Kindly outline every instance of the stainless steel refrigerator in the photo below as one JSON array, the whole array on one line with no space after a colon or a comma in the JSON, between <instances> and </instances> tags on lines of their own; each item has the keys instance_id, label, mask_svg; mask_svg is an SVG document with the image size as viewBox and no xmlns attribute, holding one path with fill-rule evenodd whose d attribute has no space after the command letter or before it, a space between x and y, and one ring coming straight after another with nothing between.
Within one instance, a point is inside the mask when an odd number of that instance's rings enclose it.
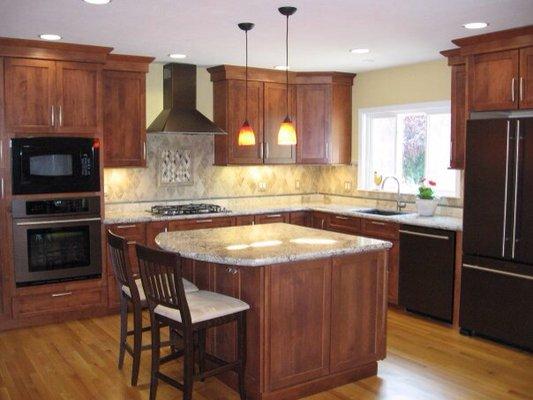
<instances>
[{"instance_id":1,"label":"stainless steel refrigerator","mask_svg":"<svg viewBox=\"0 0 533 400\"><path fill-rule=\"evenodd\" d=\"M484 113L472 114L467 126L464 209L463 261L461 287L460 324L462 333L480 335L527 349L533 349L533 114L515 113Z\"/></svg>"}]
</instances>

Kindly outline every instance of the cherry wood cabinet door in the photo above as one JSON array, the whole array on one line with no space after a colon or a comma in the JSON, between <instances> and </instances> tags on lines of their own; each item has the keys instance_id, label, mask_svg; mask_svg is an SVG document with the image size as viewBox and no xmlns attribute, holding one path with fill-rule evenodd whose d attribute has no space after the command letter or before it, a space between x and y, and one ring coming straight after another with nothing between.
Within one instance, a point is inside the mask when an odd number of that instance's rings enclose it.
<instances>
[{"instance_id":1,"label":"cherry wood cabinet door","mask_svg":"<svg viewBox=\"0 0 533 400\"><path fill-rule=\"evenodd\" d=\"M102 88L102 66L97 64L70 62L56 62L56 86L58 114L56 126L56 131L67 133L95 133L100 131L102 127Z\"/></svg>"},{"instance_id":2,"label":"cherry wood cabinet door","mask_svg":"<svg viewBox=\"0 0 533 400\"><path fill-rule=\"evenodd\" d=\"M519 50L504 51L471 56L468 62L468 74L470 102L472 111L508 110L517 109L519 102L518 84L519 78Z\"/></svg>"},{"instance_id":3,"label":"cherry wood cabinet door","mask_svg":"<svg viewBox=\"0 0 533 400\"><path fill-rule=\"evenodd\" d=\"M240 216L236 216L235 219L235 225L237 226L250 225L254 225L255 223L255 216L253 215L244 215Z\"/></svg>"},{"instance_id":4,"label":"cherry wood cabinet door","mask_svg":"<svg viewBox=\"0 0 533 400\"><path fill-rule=\"evenodd\" d=\"M238 132L246 117L246 90L245 81L235 80L228 81L227 97L228 101L226 111L227 127L229 146L229 164L262 164L263 162L263 100L263 82L248 82L248 120L255 133L255 145L247 146L238 146Z\"/></svg>"},{"instance_id":5,"label":"cherry wood cabinet door","mask_svg":"<svg viewBox=\"0 0 533 400\"><path fill-rule=\"evenodd\" d=\"M529 47L520 50L520 84L519 88L520 106L521 109L529 109L533 108L533 47Z\"/></svg>"},{"instance_id":6,"label":"cherry wood cabinet door","mask_svg":"<svg viewBox=\"0 0 533 400\"><path fill-rule=\"evenodd\" d=\"M290 224L302 226L307 227L311 227L311 218L311 213L307 211L297 211L295 212L291 212L289 215L289 222Z\"/></svg>"},{"instance_id":7,"label":"cherry wood cabinet door","mask_svg":"<svg viewBox=\"0 0 533 400\"><path fill-rule=\"evenodd\" d=\"M333 260L332 272L331 335L331 373L337 372L379 360L385 355L385 344L382 339L384 331L384 311L385 303L383 289L385 276L383 259L377 252L358 255L356 258L354 255L338 257Z\"/></svg>"},{"instance_id":8,"label":"cherry wood cabinet door","mask_svg":"<svg viewBox=\"0 0 533 400\"><path fill-rule=\"evenodd\" d=\"M296 263L276 265L269 267L266 287L268 291L267 295L265 316L266 326L266 346L265 350L267 374L267 390L274 390L304 382L329 374L331 279L331 259L320 259Z\"/></svg>"},{"instance_id":9,"label":"cherry wood cabinet door","mask_svg":"<svg viewBox=\"0 0 533 400\"><path fill-rule=\"evenodd\" d=\"M330 230L342 233L353 234L361 234L361 219L356 217L337 215L332 215L329 216L328 230Z\"/></svg>"},{"instance_id":10,"label":"cherry wood cabinet door","mask_svg":"<svg viewBox=\"0 0 533 400\"><path fill-rule=\"evenodd\" d=\"M466 65L452 65L451 86L451 146L450 169L464 169L465 161L466 139L466 125L467 115L466 92Z\"/></svg>"},{"instance_id":11,"label":"cherry wood cabinet door","mask_svg":"<svg viewBox=\"0 0 533 400\"><path fill-rule=\"evenodd\" d=\"M287 92L285 84L266 82L264 85L264 135L265 149L264 160L265 164L288 164L296 162L296 146L280 145L277 144L277 137L280 126L287 114ZM288 103L289 115L295 125L296 123L296 87L292 85L289 88L289 105Z\"/></svg>"},{"instance_id":12,"label":"cherry wood cabinet door","mask_svg":"<svg viewBox=\"0 0 533 400\"><path fill-rule=\"evenodd\" d=\"M398 304L399 282L400 245L399 240L392 240L393 247L389 250L388 257L387 269L388 277L388 285L387 296L389 304Z\"/></svg>"},{"instance_id":13,"label":"cherry wood cabinet door","mask_svg":"<svg viewBox=\"0 0 533 400\"><path fill-rule=\"evenodd\" d=\"M159 248L155 241L155 239L159 233L166 232L168 231L168 221L154 221L146 223L146 238L145 242L147 246L157 248Z\"/></svg>"},{"instance_id":14,"label":"cherry wood cabinet door","mask_svg":"<svg viewBox=\"0 0 533 400\"><path fill-rule=\"evenodd\" d=\"M297 128L298 126L297 159L298 163L307 164L327 164L329 160L330 149L331 103L331 86L324 84L315 84L311 85L298 85L297 90Z\"/></svg>"},{"instance_id":15,"label":"cherry wood cabinet door","mask_svg":"<svg viewBox=\"0 0 533 400\"><path fill-rule=\"evenodd\" d=\"M51 61L29 59L5 58L5 119L7 132L26 132L44 133L53 131L56 117L54 108L55 94L55 62Z\"/></svg>"},{"instance_id":16,"label":"cherry wood cabinet door","mask_svg":"<svg viewBox=\"0 0 533 400\"><path fill-rule=\"evenodd\" d=\"M104 167L127 167L131 166L146 167L146 118L145 106L146 102L145 95L145 73L117 71L104 71L103 75L104 87Z\"/></svg>"},{"instance_id":17,"label":"cherry wood cabinet door","mask_svg":"<svg viewBox=\"0 0 533 400\"><path fill-rule=\"evenodd\" d=\"M289 214L287 213L274 213L270 214L264 214L256 215L255 218L255 224L281 223L288 223L289 221Z\"/></svg>"}]
</instances>

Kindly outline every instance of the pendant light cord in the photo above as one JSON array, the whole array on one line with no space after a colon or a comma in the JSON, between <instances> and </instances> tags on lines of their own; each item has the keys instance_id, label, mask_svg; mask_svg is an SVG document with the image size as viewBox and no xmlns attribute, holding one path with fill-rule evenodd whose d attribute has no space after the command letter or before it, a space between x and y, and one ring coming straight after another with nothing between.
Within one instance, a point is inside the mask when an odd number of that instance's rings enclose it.
<instances>
[{"instance_id":1,"label":"pendant light cord","mask_svg":"<svg viewBox=\"0 0 533 400\"><path fill-rule=\"evenodd\" d=\"M248 31L245 31L245 120L248 121Z\"/></svg>"},{"instance_id":2,"label":"pendant light cord","mask_svg":"<svg viewBox=\"0 0 533 400\"><path fill-rule=\"evenodd\" d=\"M286 20L286 102L287 118L289 115L289 15L287 15Z\"/></svg>"}]
</instances>

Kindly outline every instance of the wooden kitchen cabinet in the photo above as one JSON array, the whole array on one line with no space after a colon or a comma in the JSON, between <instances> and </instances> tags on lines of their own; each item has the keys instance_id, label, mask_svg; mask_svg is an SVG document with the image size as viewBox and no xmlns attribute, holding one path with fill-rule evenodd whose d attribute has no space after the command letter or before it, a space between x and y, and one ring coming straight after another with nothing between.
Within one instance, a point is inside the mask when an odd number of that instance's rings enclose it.
<instances>
[{"instance_id":1,"label":"wooden kitchen cabinet","mask_svg":"<svg viewBox=\"0 0 533 400\"><path fill-rule=\"evenodd\" d=\"M328 230L336 231L338 232L357 235L361 233L361 219L356 217L347 216L330 214L327 226Z\"/></svg>"},{"instance_id":2,"label":"wooden kitchen cabinet","mask_svg":"<svg viewBox=\"0 0 533 400\"><path fill-rule=\"evenodd\" d=\"M146 167L146 74L148 70L148 65L154 58L110 55L108 61L104 66L104 72L103 76L104 88L104 167Z\"/></svg>"},{"instance_id":3,"label":"wooden kitchen cabinet","mask_svg":"<svg viewBox=\"0 0 533 400\"><path fill-rule=\"evenodd\" d=\"M520 50L520 79L519 86L520 108L527 109L533 109L533 47L528 47Z\"/></svg>"},{"instance_id":4,"label":"wooden kitchen cabinet","mask_svg":"<svg viewBox=\"0 0 533 400\"><path fill-rule=\"evenodd\" d=\"M289 214L287 213L271 213L269 214L260 214L255 216L255 224L281 223L288 223L289 221Z\"/></svg>"},{"instance_id":5,"label":"wooden kitchen cabinet","mask_svg":"<svg viewBox=\"0 0 533 400\"><path fill-rule=\"evenodd\" d=\"M124 237L128 242L128 247L131 265L134 273L137 274L139 273L135 244L137 243L141 244L145 244L146 236L146 223L132 223L130 224L118 224L108 225L107 229L111 230L111 232L117 235ZM108 269L109 274L113 274L113 269L112 271L111 265Z\"/></svg>"},{"instance_id":6,"label":"wooden kitchen cabinet","mask_svg":"<svg viewBox=\"0 0 533 400\"><path fill-rule=\"evenodd\" d=\"M295 225L296 225L307 227L311 227L312 223L312 217L311 212L305 211L298 211L294 212L289 213L289 223Z\"/></svg>"},{"instance_id":7,"label":"wooden kitchen cabinet","mask_svg":"<svg viewBox=\"0 0 533 400\"><path fill-rule=\"evenodd\" d=\"M102 92L101 65L94 63L67 62L16 58L7 58L5 62L5 79L6 91L5 95L6 123L7 131L15 133L59 133L82 134L96 134L101 131L102 120L101 115Z\"/></svg>"},{"instance_id":8,"label":"wooden kitchen cabinet","mask_svg":"<svg viewBox=\"0 0 533 400\"><path fill-rule=\"evenodd\" d=\"M264 164L290 164L296 162L296 146L278 145L277 140L280 126L287 114L287 92L286 85L282 83L264 82L264 144L265 148L264 159ZM289 91L289 115L294 124L296 124L296 86L290 84ZM299 128L296 126L297 133Z\"/></svg>"},{"instance_id":9,"label":"wooden kitchen cabinet","mask_svg":"<svg viewBox=\"0 0 533 400\"><path fill-rule=\"evenodd\" d=\"M468 117L467 112L467 108L466 85L467 81L465 64L460 64L456 65L452 65L451 88L451 138L450 169L464 169L465 163L466 139L466 122Z\"/></svg>"},{"instance_id":10,"label":"wooden kitchen cabinet","mask_svg":"<svg viewBox=\"0 0 533 400\"><path fill-rule=\"evenodd\" d=\"M171 231L187 230L202 229L222 227L233 226L235 225L235 219L232 217L216 217L212 218L196 218L192 219L172 220L168 222L168 230Z\"/></svg>"},{"instance_id":11,"label":"wooden kitchen cabinet","mask_svg":"<svg viewBox=\"0 0 533 400\"><path fill-rule=\"evenodd\" d=\"M236 216L235 219L235 224L236 226L249 225L254 225L255 223L255 216L253 215L244 215L240 216Z\"/></svg>"},{"instance_id":12,"label":"wooden kitchen cabinet","mask_svg":"<svg viewBox=\"0 0 533 400\"><path fill-rule=\"evenodd\" d=\"M318 229L328 229L329 214L321 212L316 212L315 210L312 214L312 227Z\"/></svg>"},{"instance_id":13,"label":"wooden kitchen cabinet","mask_svg":"<svg viewBox=\"0 0 533 400\"><path fill-rule=\"evenodd\" d=\"M168 231L169 224L168 221L153 221L146 224L146 238L145 242L147 246L157 248L159 248L155 241L155 239L159 233L166 232Z\"/></svg>"},{"instance_id":14,"label":"wooden kitchen cabinet","mask_svg":"<svg viewBox=\"0 0 533 400\"><path fill-rule=\"evenodd\" d=\"M504 51L482 54L477 54L470 57L468 61L468 75L470 99L471 102L470 107L471 111L511 110L519 108L519 97L517 89L519 78L519 50Z\"/></svg>"}]
</instances>

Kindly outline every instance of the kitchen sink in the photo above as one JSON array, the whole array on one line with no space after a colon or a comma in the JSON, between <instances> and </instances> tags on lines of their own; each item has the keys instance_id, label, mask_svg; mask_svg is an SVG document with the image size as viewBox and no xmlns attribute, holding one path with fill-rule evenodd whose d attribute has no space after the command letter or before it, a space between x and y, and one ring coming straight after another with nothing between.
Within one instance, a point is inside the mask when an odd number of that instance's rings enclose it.
<instances>
[{"instance_id":1,"label":"kitchen sink","mask_svg":"<svg viewBox=\"0 0 533 400\"><path fill-rule=\"evenodd\" d=\"M376 209L367 209L363 210L356 210L361 213L368 214L386 216L391 216L407 214L405 212L388 210Z\"/></svg>"}]
</instances>

